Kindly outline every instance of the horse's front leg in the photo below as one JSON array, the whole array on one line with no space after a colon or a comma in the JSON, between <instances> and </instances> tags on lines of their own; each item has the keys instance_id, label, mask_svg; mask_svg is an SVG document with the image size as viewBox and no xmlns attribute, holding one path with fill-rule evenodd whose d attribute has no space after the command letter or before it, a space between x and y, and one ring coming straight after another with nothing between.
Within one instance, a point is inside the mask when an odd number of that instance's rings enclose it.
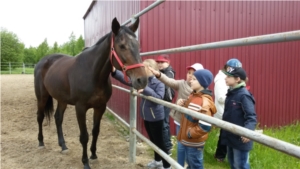
<instances>
[{"instance_id":1,"label":"horse's front leg","mask_svg":"<svg viewBox=\"0 0 300 169\"><path fill-rule=\"evenodd\" d=\"M77 105L75 106L76 110L77 120L79 125L80 133L80 141L82 145L83 150L82 153L82 162L84 166L84 169L90 169L89 162L87 154L87 145L89 138L86 125L86 114L87 108L85 106L79 105Z\"/></svg>"},{"instance_id":2,"label":"horse's front leg","mask_svg":"<svg viewBox=\"0 0 300 169\"><path fill-rule=\"evenodd\" d=\"M92 143L90 148L91 152L91 156L90 159L94 160L97 159L96 150L98 148L96 148L98 136L100 131L100 124L101 120L106 108L106 104L98 108L94 108L93 126L92 134L93 136Z\"/></svg>"},{"instance_id":3,"label":"horse's front leg","mask_svg":"<svg viewBox=\"0 0 300 169\"><path fill-rule=\"evenodd\" d=\"M57 108L55 114L55 119L57 131L58 137L58 141L59 147L60 145L62 149L62 153L66 153L68 152L68 148L66 147L64 138L63 134L62 125L64 113L67 106L67 104L59 102L58 103Z\"/></svg>"}]
</instances>

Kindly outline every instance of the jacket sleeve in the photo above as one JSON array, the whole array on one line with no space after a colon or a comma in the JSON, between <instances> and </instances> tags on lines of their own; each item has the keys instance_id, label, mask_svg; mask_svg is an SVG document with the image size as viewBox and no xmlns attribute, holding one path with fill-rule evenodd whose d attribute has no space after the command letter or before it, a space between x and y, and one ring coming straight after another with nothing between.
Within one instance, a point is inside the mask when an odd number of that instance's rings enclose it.
<instances>
[{"instance_id":1,"label":"jacket sleeve","mask_svg":"<svg viewBox=\"0 0 300 169\"><path fill-rule=\"evenodd\" d=\"M166 85L165 88L166 88L165 90L166 94L165 92L165 98L163 98L167 101L172 101L174 96L175 96L175 92L174 89L173 89ZM170 78L170 79L174 79L175 77L175 75L173 71L170 70L166 72L166 76Z\"/></svg>"},{"instance_id":2,"label":"jacket sleeve","mask_svg":"<svg viewBox=\"0 0 300 169\"><path fill-rule=\"evenodd\" d=\"M164 74L162 72L161 75L158 79L162 82L167 86L173 88L171 89L178 90L179 88L179 82L180 84L179 80L175 80L174 78L170 78Z\"/></svg>"},{"instance_id":3,"label":"jacket sleeve","mask_svg":"<svg viewBox=\"0 0 300 169\"><path fill-rule=\"evenodd\" d=\"M143 94L147 96L151 96L159 99L163 99L165 92L165 86L164 84L160 82L156 87L154 91L152 88L151 88L147 86L144 88L143 93Z\"/></svg>"},{"instance_id":4,"label":"jacket sleeve","mask_svg":"<svg viewBox=\"0 0 300 169\"><path fill-rule=\"evenodd\" d=\"M195 120L199 121L198 125L191 127L189 133L192 138L197 138L201 137L209 132L210 132L211 128L211 124L208 123L200 120L200 122L198 119L194 118L192 119ZM207 99L203 99L203 107L201 109L199 113L205 114L206 115L212 117L215 112L216 112L216 108L215 107L211 102L205 101Z\"/></svg>"},{"instance_id":5,"label":"jacket sleeve","mask_svg":"<svg viewBox=\"0 0 300 169\"><path fill-rule=\"evenodd\" d=\"M250 129L250 130L254 130L256 126L257 122L255 108L255 102L250 96L246 95L245 95L241 97L242 108L244 112L244 118L245 120L244 127Z\"/></svg>"},{"instance_id":6,"label":"jacket sleeve","mask_svg":"<svg viewBox=\"0 0 300 169\"><path fill-rule=\"evenodd\" d=\"M221 104L224 104L225 102L227 92L228 88L226 84L225 80L218 80L215 84L215 97L217 101Z\"/></svg>"},{"instance_id":7,"label":"jacket sleeve","mask_svg":"<svg viewBox=\"0 0 300 169\"><path fill-rule=\"evenodd\" d=\"M112 77L121 82L121 83L126 85L132 87L132 84L130 80L129 80L128 84L124 79L124 75L121 71L117 70L111 74L112 76Z\"/></svg>"}]
</instances>

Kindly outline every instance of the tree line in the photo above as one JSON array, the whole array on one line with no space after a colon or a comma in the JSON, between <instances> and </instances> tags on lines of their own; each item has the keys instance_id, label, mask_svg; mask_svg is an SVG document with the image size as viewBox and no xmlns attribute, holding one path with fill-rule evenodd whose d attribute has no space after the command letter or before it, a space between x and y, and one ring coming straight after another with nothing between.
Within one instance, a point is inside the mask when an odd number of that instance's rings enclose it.
<instances>
[{"instance_id":1,"label":"tree line","mask_svg":"<svg viewBox=\"0 0 300 169\"><path fill-rule=\"evenodd\" d=\"M0 45L1 51L1 62L19 62L36 64L40 59L47 55L55 53L62 53L67 54L71 56L75 56L79 53L81 52L84 47L85 46L83 37L80 35L77 39L73 31L69 37L69 41L66 42L61 45L59 45L56 41L51 47L48 43L46 38L41 44L36 47L32 47L26 48L24 43L22 43L16 34L7 30L7 29L1 27L0 37L1 39L1 47Z\"/></svg>"}]
</instances>

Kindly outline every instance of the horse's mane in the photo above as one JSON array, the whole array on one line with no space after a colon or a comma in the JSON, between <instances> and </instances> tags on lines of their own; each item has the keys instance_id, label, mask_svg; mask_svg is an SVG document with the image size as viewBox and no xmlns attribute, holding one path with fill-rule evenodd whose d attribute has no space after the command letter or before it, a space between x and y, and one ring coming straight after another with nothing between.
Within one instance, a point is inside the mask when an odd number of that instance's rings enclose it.
<instances>
[{"instance_id":1,"label":"horse's mane","mask_svg":"<svg viewBox=\"0 0 300 169\"><path fill-rule=\"evenodd\" d=\"M128 27L124 26L121 26L122 31L123 30L127 33L135 38L136 38L136 37L135 33L131 31ZM104 36L99 39L93 46L101 44L107 37L111 35L112 32L111 32L109 33L108 33ZM87 49L91 47L86 47L81 51L83 52Z\"/></svg>"},{"instance_id":2,"label":"horse's mane","mask_svg":"<svg viewBox=\"0 0 300 169\"><path fill-rule=\"evenodd\" d=\"M135 38L136 38L136 37L135 33L131 31L128 27L124 26L121 26L120 30L121 29L125 31L125 32L129 34ZM100 44L105 40L108 35L111 35L112 32L111 32L107 34L98 40L98 42L94 45L99 45Z\"/></svg>"}]
</instances>

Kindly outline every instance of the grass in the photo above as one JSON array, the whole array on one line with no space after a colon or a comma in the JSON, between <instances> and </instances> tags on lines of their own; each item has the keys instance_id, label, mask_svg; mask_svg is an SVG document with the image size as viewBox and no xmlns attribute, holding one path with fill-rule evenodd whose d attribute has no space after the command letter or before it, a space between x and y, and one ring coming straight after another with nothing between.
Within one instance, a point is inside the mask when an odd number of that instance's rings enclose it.
<instances>
[{"instance_id":1,"label":"grass","mask_svg":"<svg viewBox=\"0 0 300 169\"><path fill-rule=\"evenodd\" d=\"M263 145L255 142L253 148L250 152L250 165L252 169L300 169L300 160L296 158ZM264 134L298 146L300 146L300 122L296 122L292 124L285 126L274 128L276 127L270 128L263 128L263 132ZM204 167L207 169L226 169L230 168L227 159L222 163L217 162L214 158L214 154L219 136L219 128L214 128L210 133L204 149ZM171 157L177 161L177 145L176 136L172 136L172 142L174 146L173 148ZM114 116L109 113L105 113L105 115L111 122L118 123ZM119 130L123 135L130 135L127 129L124 128ZM153 156L153 150L149 147L146 154L151 157Z\"/></svg>"},{"instance_id":2,"label":"grass","mask_svg":"<svg viewBox=\"0 0 300 169\"><path fill-rule=\"evenodd\" d=\"M294 157L287 155L286 154L265 146L258 143L254 143L253 150L250 151L250 162L251 168L256 169L298 169L300 168L300 160ZM282 127L274 128L264 128L263 131L264 134L287 142L291 143L295 145L300 146L300 122L297 122L290 125ZM230 168L229 164L228 164L227 160L223 163L219 163L214 159L214 155L219 135L219 130L220 129L216 128L211 131L208 139L205 146L204 151L204 167L208 169L226 169ZM172 156L175 160L177 156L176 150L178 145L174 144L175 145L172 154Z\"/></svg>"},{"instance_id":3,"label":"grass","mask_svg":"<svg viewBox=\"0 0 300 169\"><path fill-rule=\"evenodd\" d=\"M107 119L113 123L115 123L118 130L118 132L122 134L122 136L129 136L129 132L128 128L123 125L125 124L123 124L116 119L115 116L108 111L107 110L104 114Z\"/></svg>"},{"instance_id":4,"label":"grass","mask_svg":"<svg viewBox=\"0 0 300 169\"><path fill-rule=\"evenodd\" d=\"M23 74L22 71L23 73L23 68L15 68L11 70L11 74ZM25 68L25 74L33 74L34 72L34 68ZM10 71L8 70L1 70L1 74L10 74Z\"/></svg>"}]
</instances>

